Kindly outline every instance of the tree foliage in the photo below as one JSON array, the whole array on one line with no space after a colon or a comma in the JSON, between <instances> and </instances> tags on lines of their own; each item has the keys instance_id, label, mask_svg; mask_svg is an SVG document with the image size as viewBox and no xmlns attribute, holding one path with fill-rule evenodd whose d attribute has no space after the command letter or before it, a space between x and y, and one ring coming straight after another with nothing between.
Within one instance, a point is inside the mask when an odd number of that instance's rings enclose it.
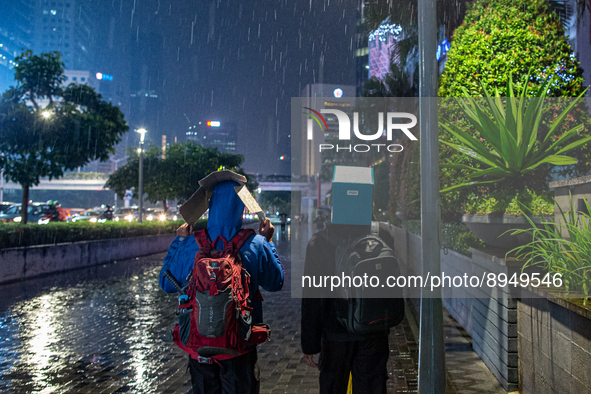
<instances>
[{"instance_id":1,"label":"tree foliage","mask_svg":"<svg viewBox=\"0 0 591 394\"><path fill-rule=\"evenodd\" d=\"M4 93L0 102L0 166L3 170L5 178L21 185L23 189L23 206L28 204L30 187L38 185L41 177L59 178L67 171L84 165L94 160L107 161L110 153L114 153L114 148L128 128L121 111L116 107L102 100L102 96L86 85L71 84L66 87L61 86L64 81L64 65L58 52L35 55L28 50L16 58L15 79L17 84ZM27 209L23 209L22 223L27 222Z\"/></svg>"},{"instance_id":2,"label":"tree foliage","mask_svg":"<svg viewBox=\"0 0 591 394\"><path fill-rule=\"evenodd\" d=\"M291 191L264 191L260 193L259 201L260 205L263 210L270 212L270 214L275 214L276 212L289 214L291 210Z\"/></svg>"},{"instance_id":3,"label":"tree foliage","mask_svg":"<svg viewBox=\"0 0 591 394\"><path fill-rule=\"evenodd\" d=\"M584 91L582 70L575 58L564 34L564 30L557 15L549 9L545 0L478 0L470 6L463 23L454 33L444 72L441 77L439 97L458 97L463 95L463 88L472 96L483 96L485 87L488 91L499 90L500 95L504 97L508 95L507 86L508 79L511 74L515 83L515 90L520 91L527 82L537 85L547 82L554 75L558 76L550 88L548 97L576 97ZM530 75L530 81L525 81L523 77Z\"/></svg>"},{"instance_id":4,"label":"tree foliage","mask_svg":"<svg viewBox=\"0 0 591 394\"><path fill-rule=\"evenodd\" d=\"M145 151L143 161L144 192L148 201L153 202L178 199L180 203L186 201L199 187L198 181L210 173L222 168L233 170L244 175L246 175L240 167L244 160L244 156L220 152L217 148L205 147L190 141L185 143L173 144L167 147L164 160L161 151L158 147L151 146ZM136 150L130 150L127 164L121 167L110 176L105 187L115 191L121 199L127 190L133 189L137 198L139 174L139 156ZM256 185L252 183L248 183L249 190L253 190Z\"/></svg>"}]
</instances>

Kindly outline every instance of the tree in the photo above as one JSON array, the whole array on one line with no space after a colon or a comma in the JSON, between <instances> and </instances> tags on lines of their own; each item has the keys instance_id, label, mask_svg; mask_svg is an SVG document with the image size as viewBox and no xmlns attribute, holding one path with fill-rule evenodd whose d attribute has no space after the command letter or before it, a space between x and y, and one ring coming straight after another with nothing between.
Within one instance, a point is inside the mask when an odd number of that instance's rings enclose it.
<instances>
[{"instance_id":1,"label":"tree","mask_svg":"<svg viewBox=\"0 0 591 394\"><path fill-rule=\"evenodd\" d=\"M218 148L203 147L191 141L186 143L172 144L167 148L165 159L161 159L161 149L151 145L144 154L143 164L144 180L144 190L147 200L152 202L163 201L166 210L166 200L178 199L181 203L185 201L199 188L198 181L213 172L221 168L233 170L244 175L244 171L239 167L244 160L243 156L219 152ZM105 187L115 191L121 199L127 189L135 189L137 198L139 171L139 156L134 150L130 150L130 154L127 163L110 176ZM247 185L251 191L255 188L255 184L249 182Z\"/></svg>"},{"instance_id":2,"label":"tree","mask_svg":"<svg viewBox=\"0 0 591 394\"><path fill-rule=\"evenodd\" d=\"M4 93L0 101L0 167L4 172L5 178L21 185L23 191L21 215L23 223L27 223L27 213L30 187L38 185L41 177L59 178L67 171L84 165L93 160L107 161L110 153L114 153L114 146L121 140L121 136L128 128L120 109L102 100L102 96L86 85L71 84L64 88L64 65L58 52L47 53L37 56L28 50L16 58L15 76L16 84Z\"/></svg>"},{"instance_id":3,"label":"tree","mask_svg":"<svg viewBox=\"0 0 591 394\"><path fill-rule=\"evenodd\" d=\"M271 213L271 214L275 214L276 212L289 214L291 210L291 191L264 191L260 193L259 201L262 209Z\"/></svg>"},{"instance_id":4,"label":"tree","mask_svg":"<svg viewBox=\"0 0 591 394\"><path fill-rule=\"evenodd\" d=\"M164 211L168 210L166 200L171 200L176 198L172 178L166 169L160 148L151 145L144 151L143 164L144 192L148 201L155 203L160 201L163 202ZM128 149L128 156L126 164L118 168L116 172L110 175L104 187L114 191L121 199L125 194L126 190L134 190L134 197L138 198L139 166L139 154L135 148Z\"/></svg>"}]
</instances>

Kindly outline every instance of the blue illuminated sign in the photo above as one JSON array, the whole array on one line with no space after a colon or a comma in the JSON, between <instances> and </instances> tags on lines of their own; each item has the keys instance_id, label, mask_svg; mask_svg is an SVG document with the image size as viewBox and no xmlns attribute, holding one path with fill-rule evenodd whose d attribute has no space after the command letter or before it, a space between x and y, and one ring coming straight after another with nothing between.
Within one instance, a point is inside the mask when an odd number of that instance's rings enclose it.
<instances>
[{"instance_id":1,"label":"blue illuminated sign","mask_svg":"<svg viewBox=\"0 0 591 394\"><path fill-rule=\"evenodd\" d=\"M99 72L97 73L96 74L96 79L99 80L109 81L113 81L113 77L112 75L104 74Z\"/></svg>"},{"instance_id":2,"label":"blue illuminated sign","mask_svg":"<svg viewBox=\"0 0 591 394\"><path fill-rule=\"evenodd\" d=\"M440 62L441 58L445 56L449 50L451 46L451 45L450 41L446 38L437 46L436 56L436 60Z\"/></svg>"}]
</instances>

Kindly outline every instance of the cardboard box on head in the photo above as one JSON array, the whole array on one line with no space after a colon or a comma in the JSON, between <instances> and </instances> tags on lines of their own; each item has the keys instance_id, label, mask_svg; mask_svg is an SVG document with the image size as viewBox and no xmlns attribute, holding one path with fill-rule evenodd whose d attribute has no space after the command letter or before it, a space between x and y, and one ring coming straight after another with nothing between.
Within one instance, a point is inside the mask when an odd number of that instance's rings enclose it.
<instances>
[{"instance_id":1,"label":"cardboard box on head","mask_svg":"<svg viewBox=\"0 0 591 394\"><path fill-rule=\"evenodd\" d=\"M265 220L264 214L256 201L249 192L245 185L247 181L246 177L229 170L215 171L199 181L200 188L187 200L187 202L180 207L179 212L187 224L193 225L209 208L209 203L214 187L218 184L225 181L233 181L239 184L235 189L238 195L249 211L257 214L262 222Z\"/></svg>"},{"instance_id":2,"label":"cardboard box on head","mask_svg":"<svg viewBox=\"0 0 591 394\"><path fill-rule=\"evenodd\" d=\"M229 181L233 181L243 185L245 184L247 180L244 176L229 170L224 170L211 173L199 181L200 188L180 207L179 212L187 224L193 225L209 208L209 201L212 195L213 188L220 182Z\"/></svg>"},{"instance_id":3,"label":"cardboard box on head","mask_svg":"<svg viewBox=\"0 0 591 394\"><path fill-rule=\"evenodd\" d=\"M332 186L332 223L338 224L355 225L371 225L373 208L373 194L374 178L373 169L368 167L340 166L335 166L333 175Z\"/></svg>"}]
</instances>

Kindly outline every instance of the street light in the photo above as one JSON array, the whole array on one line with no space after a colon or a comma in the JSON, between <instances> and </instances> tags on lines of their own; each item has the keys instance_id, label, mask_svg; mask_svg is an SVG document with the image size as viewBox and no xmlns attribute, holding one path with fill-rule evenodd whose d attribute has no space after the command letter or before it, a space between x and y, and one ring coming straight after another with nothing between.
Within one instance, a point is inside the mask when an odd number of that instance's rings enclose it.
<instances>
[{"instance_id":1,"label":"street light","mask_svg":"<svg viewBox=\"0 0 591 394\"><path fill-rule=\"evenodd\" d=\"M143 214L143 147L144 143L145 135L147 131L144 127L136 130L140 135L139 161L139 191L138 218L138 222L142 224Z\"/></svg>"}]
</instances>

